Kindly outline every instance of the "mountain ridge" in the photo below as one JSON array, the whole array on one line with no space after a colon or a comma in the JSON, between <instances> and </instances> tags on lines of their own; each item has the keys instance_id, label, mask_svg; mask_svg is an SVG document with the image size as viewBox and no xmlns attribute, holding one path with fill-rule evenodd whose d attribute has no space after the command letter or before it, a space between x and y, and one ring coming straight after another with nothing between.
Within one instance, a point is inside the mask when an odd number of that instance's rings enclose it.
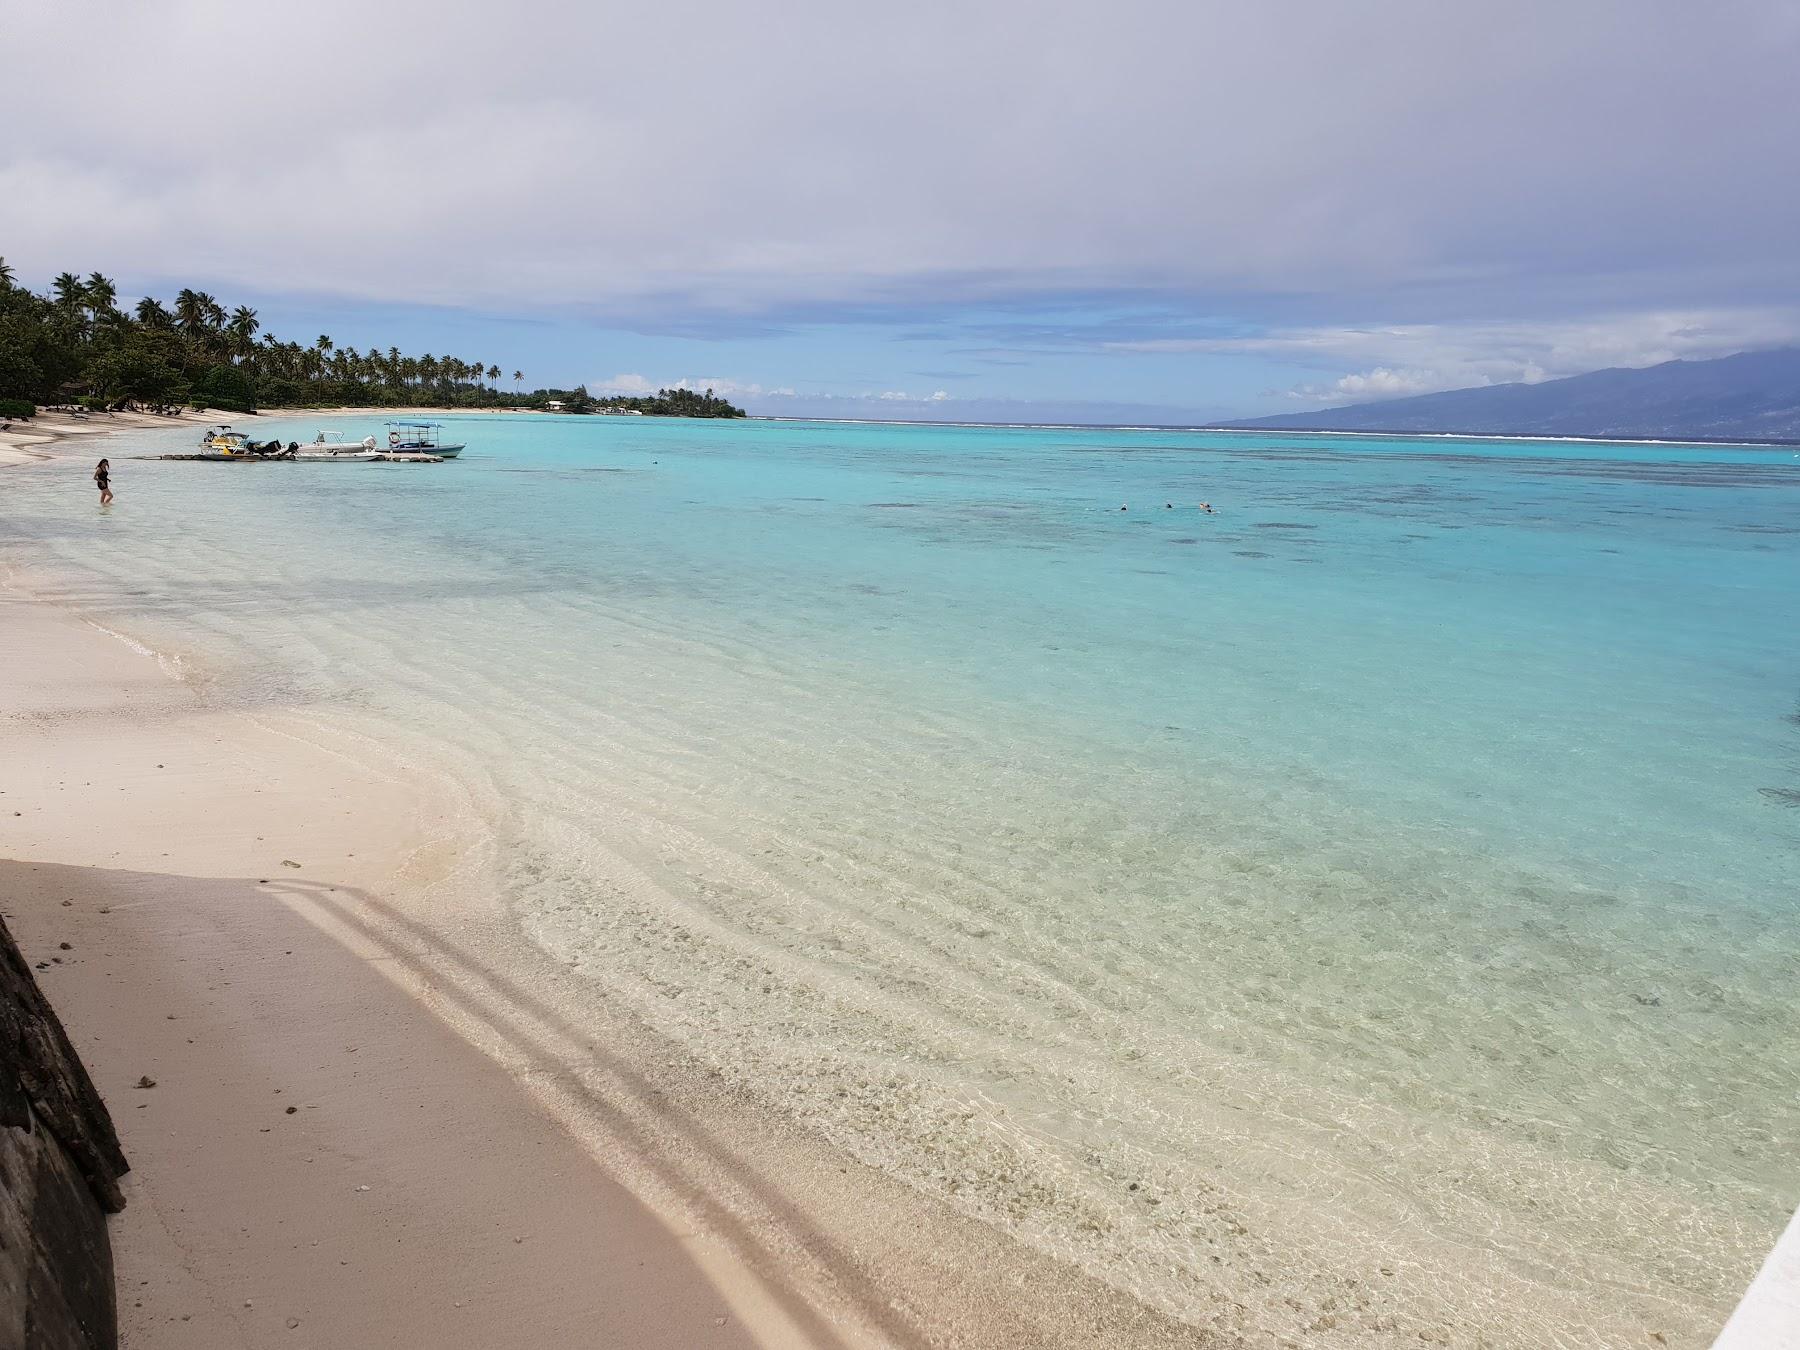
<instances>
[{"instance_id":1,"label":"mountain ridge","mask_svg":"<svg viewBox=\"0 0 1800 1350\"><path fill-rule=\"evenodd\" d=\"M1800 348L1781 348L1701 360L1678 359L1645 368L1616 367L1539 383L1481 386L1302 413L1281 414L1220 424L1231 428L1443 434L1733 441L1800 442Z\"/></svg>"}]
</instances>

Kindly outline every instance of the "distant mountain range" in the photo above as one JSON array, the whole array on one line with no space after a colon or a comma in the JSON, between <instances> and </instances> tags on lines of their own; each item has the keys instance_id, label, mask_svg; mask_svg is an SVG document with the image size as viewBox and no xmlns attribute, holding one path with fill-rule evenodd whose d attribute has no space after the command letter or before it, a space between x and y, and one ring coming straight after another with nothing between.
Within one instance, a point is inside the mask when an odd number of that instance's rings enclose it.
<instances>
[{"instance_id":1,"label":"distant mountain range","mask_svg":"<svg viewBox=\"0 0 1800 1350\"><path fill-rule=\"evenodd\" d=\"M1782 349L1704 360L1678 360L1640 369L1609 369L1541 383L1484 386L1306 413L1286 414L1227 424L1236 427L1306 430L1660 439L1800 441L1800 349Z\"/></svg>"}]
</instances>

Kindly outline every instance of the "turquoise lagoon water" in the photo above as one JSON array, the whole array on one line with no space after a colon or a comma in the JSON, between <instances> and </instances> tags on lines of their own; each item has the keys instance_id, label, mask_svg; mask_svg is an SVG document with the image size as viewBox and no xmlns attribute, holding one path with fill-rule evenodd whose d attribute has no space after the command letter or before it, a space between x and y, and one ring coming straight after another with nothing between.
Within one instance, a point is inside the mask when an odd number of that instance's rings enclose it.
<instances>
[{"instance_id":1,"label":"turquoise lagoon water","mask_svg":"<svg viewBox=\"0 0 1800 1350\"><path fill-rule=\"evenodd\" d=\"M1800 1195L1800 978L1800 457L1773 449L800 423L502 418L452 421L468 454L439 468L134 462L127 452L186 448L191 430L112 444L119 507L102 518L76 464L5 475L0 512L6 560L80 578L63 597L120 629L186 645L222 674L213 695L349 708L456 746L499 790L505 885L522 928L572 971L782 1110L876 1164L1197 1323L1309 1344L1361 1344L1439 1315L1494 1344L1641 1344L1648 1330L1691 1341L1719 1319ZM262 422L261 429L310 439L312 424Z\"/></svg>"}]
</instances>

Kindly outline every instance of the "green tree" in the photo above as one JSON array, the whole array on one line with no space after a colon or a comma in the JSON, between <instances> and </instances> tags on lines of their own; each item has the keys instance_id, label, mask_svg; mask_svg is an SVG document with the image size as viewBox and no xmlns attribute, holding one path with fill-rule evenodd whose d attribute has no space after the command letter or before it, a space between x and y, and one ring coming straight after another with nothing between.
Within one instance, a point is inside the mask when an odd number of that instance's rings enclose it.
<instances>
[{"instance_id":1,"label":"green tree","mask_svg":"<svg viewBox=\"0 0 1800 1350\"><path fill-rule=\"evenodd\" d=\"M90 274L83 286L84 301L92 317L99 320L113 314L117 296L116 285L109 279L96 271Z\"/></svg>"}]
</instances>

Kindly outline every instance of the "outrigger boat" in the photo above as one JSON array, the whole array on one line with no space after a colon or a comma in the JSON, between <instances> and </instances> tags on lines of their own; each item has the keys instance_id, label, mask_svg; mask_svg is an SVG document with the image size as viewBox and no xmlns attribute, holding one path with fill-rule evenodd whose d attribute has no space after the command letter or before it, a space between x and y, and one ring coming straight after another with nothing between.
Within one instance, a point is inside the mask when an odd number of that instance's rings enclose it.
<instances>
[{"instance_id":1,"label":"outrigger boat","mask_svg":"<svg viewBox=\"0 0 1800 1350\"><path fill-rule=\"evenodd\" d=\"M425 421L396 421L388 423L388 454L393 455L416 455L435 458L440 460L454 458L466 448L463 443L443 444L441 440L441 423Z\"/></svg>"}]
</instances>

